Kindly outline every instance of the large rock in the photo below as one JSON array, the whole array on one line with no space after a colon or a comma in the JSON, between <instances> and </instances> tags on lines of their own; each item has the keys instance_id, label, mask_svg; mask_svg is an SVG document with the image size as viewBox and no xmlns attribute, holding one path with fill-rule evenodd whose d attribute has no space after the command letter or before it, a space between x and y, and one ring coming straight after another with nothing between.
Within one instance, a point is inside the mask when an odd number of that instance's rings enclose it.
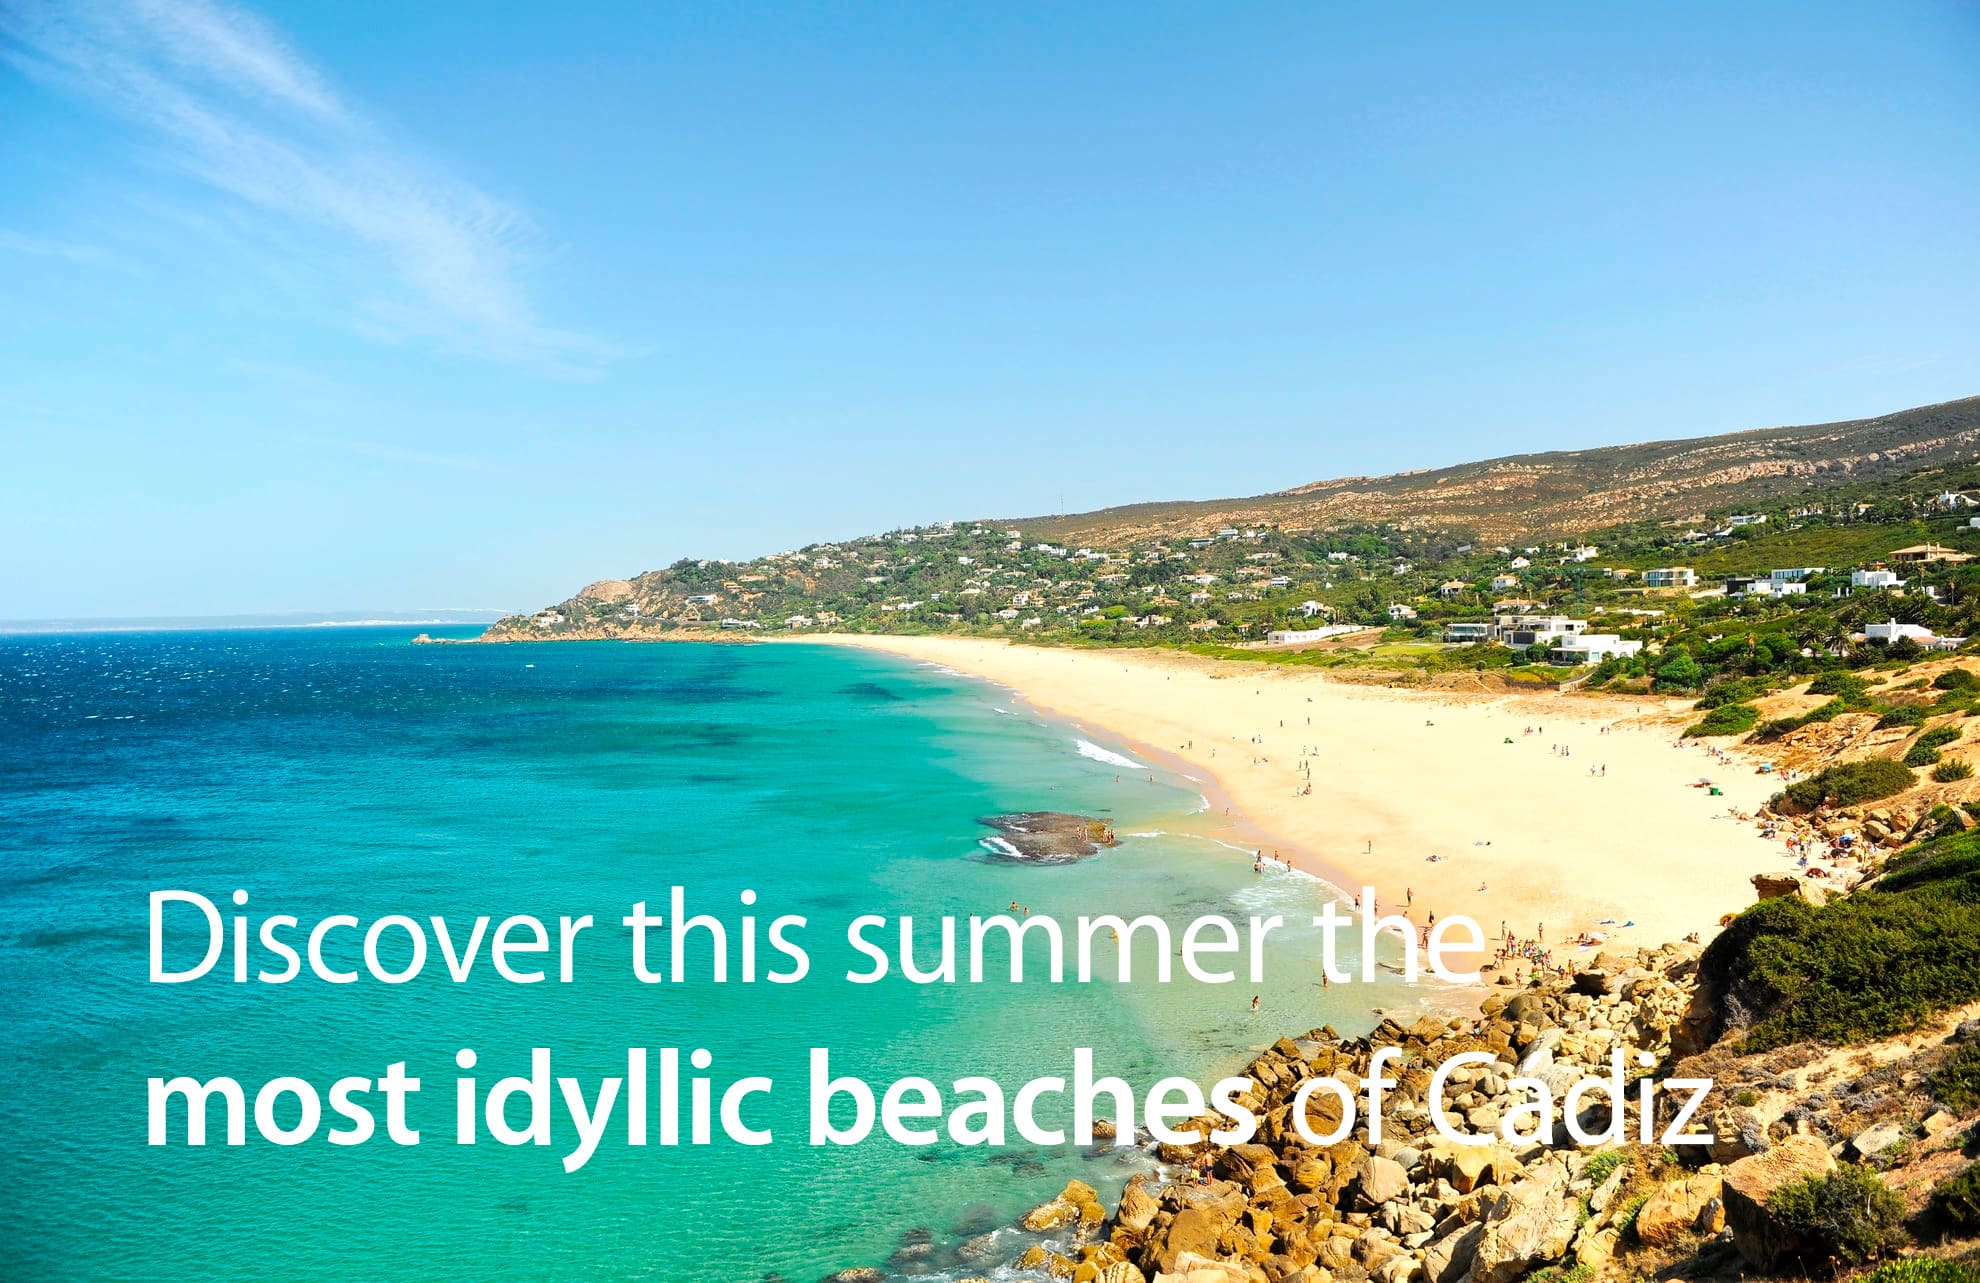
<instances>
[{"instance_id":1,"label":"large rock","mask_svg":"<svg viewBox=\"0 0 1980 1283\"><path fill-rule=\"evenodd\" d=\"M1424 1269L1431 1283L1456 1283L1464 1278L1474 1261L1478 1244L1484 1233L1483 1223L1472 1223L1456 1230L1429 1245L1424 1255Z\"/></svg>"},{"instance_id":2,"label":"large rock","mask_svg":"<svg viewBox=\"0 0 1980 1283\"><path fill-rule=\"evenodd\" d=\"M1358 1195L1365 1207L1371 1210L1408 1194L1409 1186L1406 1169L1395 1160L1371 1155L1362 1168L1356 1180Z\"/></svg>"},{"instance_id":3,"label":"large rock","mask_svg":"<svg viewBox=\"0 0 1980 1283\"><path fill-rule=\"evenodd\" d=\"M1131 1262L1113 1262L1101 1268L1092 1283L1147 1283L1145 1276L1139 1268Z\"/></svg>"},{"instance_id":4,"label":"large rock","mask_svg":"<svg viewBox=\"0 0 1980 1283\"><path fill-rule=\"evenodd\" d=\"M1736 1161L1723 1174L1724 1214L1739 1252L1752 1264L1767 1269L1791 1244L1767 1212L1766 1201L1781 1186L1834 1170L1835 1162L1822 1142L1813 1136L1791 1135L1765 1152Z\"/></svg>"},{"instance_id":5,"label":"large rock","mask_svg":"<svg viewBox=\"0 0 1980 1283\"><path fill-rule=\"evenodd\" d=\"M1509 1149L1497 1143L1487 1146L1461 1146L1435 1152L1432 1170L1445 1179L1460 1193L1466 1193L1485 1185L1507 1185L1521 1173L1522 1167Z\"/></svg>"},{"instance_id":6,"label":"large rock","mask_svg":"<svg viewBox=\"0 0 1980 1283\"><path fill-rule=\"evenodd\" d=\"M1565 1173L1556 1169L1543 1177L1524 1179L1501 1194L1479 1222L1482 1228L1469 1276L1469 1283L1509 1283L1533 1267L1563 1257L1578 1229L1581 1210L1579 1200L1568 1194Z\"/></svg>"},{"instance_id":7,"label":"large rock","mask_svg":"<svg viewBox=\"0 0 1980 1283\"><path fill-rule=\"evenodd\" d=\"M1140 1182L1130 1184L1123 1190L1119 1204L1117 1222L1120 1226L1136 1233L1144 1232L1153 1221L1158 1210L1158 1203Z\"/></svg>"},{"instance_id":8,"label":"large rock","mask_svg":"<svg viewBox=\"0 0 1980 1283\"><path fill-rule=\"evenodd\" d=\"M1721 1209L1722 1181L1718 1176L1696 1176L1665 1185L1653 1193L1640 1208L1635 1223L1636 1236L1651 1246L1668 1247L1694 1233L1714 1233L1720 1228L1723 1218Z\"/></svg>"},{"instance_id":9,"label":"large rock","mask_svg":"<svg viewBox=\"0 0 1980 1283\"><path fill-rule=\"evenodd\" d=\"M1157 1263L1161 1272L1174 1273L1184 1258L1191 1256L1215 1258L1225 1220L1202 1208L1190 1207L1178 1212L1168 1228Z\"/></svg>"},{"instance_id":10,"label":"large rock","mask_svg":"<svg viewBox=\"0 0 1980 1283\"><path fill-rule=\"evenodd\" d=\"M1795 874L1782 872L1764 872L1753 875L1750 880L1760 901L1801 895L1803 887L1802 879Z\"/></svg>"},{"instance_id":11,"label":"large rock","mask_svg":"<svg viewBox=\"0 0 1980 1283\"><path fill-rule=\"evenodd\" d=\"M1222 1263L1194 1252L1185 1252L1180 1254L1174 1264L1156 1275L1154 1283L1250 1283L1249 1273L1241 1266Z\"/></svg>"},{"instance_id":12,"label":"large rock","mask_svg":"<svg viewBox=\"0 0 1980 1283\"><path fill-rule=\"evenodd\" d=\"M1858 1156L1864 1159L1871 1159L1907 1139L1907 1132L1900 1124L1889 1121L1877 1124L1858 1133L1851 1140L1851 1146Z\"/></svg>"}]
</instances>

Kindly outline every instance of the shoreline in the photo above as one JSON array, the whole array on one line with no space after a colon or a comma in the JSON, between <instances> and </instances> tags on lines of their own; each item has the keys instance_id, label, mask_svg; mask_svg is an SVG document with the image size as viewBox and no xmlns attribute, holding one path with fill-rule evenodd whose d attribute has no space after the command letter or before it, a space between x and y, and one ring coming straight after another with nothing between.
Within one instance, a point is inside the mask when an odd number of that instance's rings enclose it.
<instances>
[{"instance_id":1,"label":"shoreline","mask_svg":"<svg viewBox=\"0 0 1980 1283\"><path fill-rule=\"evenodd\" d=\"M975 638L815 634L773 643L850 646L937 665L1004 687L1047 716L1104 734L1153 764L1193 779L1247 845L1327 884L1351 903L1370 885L1384 914L1404 910L1420 928L1430 915L1466 914L1478 922L1490 951L1501 923L1519 939L1542 937L1559 961L1715 935L1719 918L1754 903L1751 874L1787 867L1780 848L1755 833L1750 815L1779 785L1741 754L1712 757L1653 707L1577 695L1477 695L1347 685L1296 669L1257 669L1179 654L1027 647ZM1600 943L1575 947L1583 931ZM1709 777L1720 796L1696 784Z\"/></svg>"}]
</instances>

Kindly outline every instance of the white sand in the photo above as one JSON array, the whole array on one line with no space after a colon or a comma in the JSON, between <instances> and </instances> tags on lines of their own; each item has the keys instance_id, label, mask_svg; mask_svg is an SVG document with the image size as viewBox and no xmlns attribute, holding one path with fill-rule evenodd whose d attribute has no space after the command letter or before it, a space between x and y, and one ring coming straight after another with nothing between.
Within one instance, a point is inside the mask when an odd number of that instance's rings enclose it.
<instances>
[{"instance_id":1,"label":"white sand","mask_svg":"<svg viewBox=\"0 0 1980 1283\"><path fill-rule=\"evenodd\" d=\"M1073 651L940 636L819 638L943 664L1011 687L1043 711L1169 754L1215 782L1264 848L1349 889L1372 884L1384 911L1403 907L1406 889L1414 892L1413 918L1468 913L1491 935L1504 924L1520 936L1565 943L1583 929L1606 936L1611 948L1661 944L1695 931L1709 940L1721 916L1752 904L1751 874L1787 866L1782 848L1727 811L1750 813L1779 787L1778 777L1756 774L1757 759L1715 762L1695 740L1678 748L1676 705L1553 693L1494 697L1356 686L1283 666L1215 661L1167 652ZM1302 746L1313 752L1310 777L1299 773ZM1709 776L1724 796L1690 786ZM1310 779L1311 795L1294 795Z\"/></svg>"}]
</instances>

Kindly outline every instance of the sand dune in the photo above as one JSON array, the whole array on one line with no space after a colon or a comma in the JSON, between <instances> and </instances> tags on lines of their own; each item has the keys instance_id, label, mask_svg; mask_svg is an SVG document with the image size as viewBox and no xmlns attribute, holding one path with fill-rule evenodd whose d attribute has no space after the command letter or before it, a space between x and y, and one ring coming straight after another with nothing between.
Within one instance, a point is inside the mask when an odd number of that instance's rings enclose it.
<instances>
[{"instance_id":1,"label":"sand dune","mask_svg":"<svg viewBox=\"0 0 1980 1283\"><path fill-rule=\"evenodd\" d=\"M1698 743L1680 744L1669 706L1555 693L1493 697L1352 686L1307 671L1206 660L1167 652L1075 651L945 637L822 638L938 663L1009 686L1043 711L1181 761L1191 773L1211 777L1260 845L1341 886L1373 885L1385 911L1413 892L1414 917L1468 913L1486 928L1564 942L1585 929L1625 946L1663 944L1696 930L1709 940L1720 916L1753 903L1752 873L1785 867L1782 849L1728 812L1750 813L1780 786L1748 760L1714 761ZM1694 786L1703 776L1723 788L1723 797Z\"/></svg>"}]
</instances>

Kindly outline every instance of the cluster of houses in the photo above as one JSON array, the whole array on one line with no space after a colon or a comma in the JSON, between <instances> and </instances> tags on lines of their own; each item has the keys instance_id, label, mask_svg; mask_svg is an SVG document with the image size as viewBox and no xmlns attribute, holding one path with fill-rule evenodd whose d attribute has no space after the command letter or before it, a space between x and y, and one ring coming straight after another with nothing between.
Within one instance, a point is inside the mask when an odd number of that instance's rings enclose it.
<instances>
[{"instance_id":1,"label":"cluster of houses","mask_svg":"<svg viewBox=\"0 0 1980 1283\"><path fill-rule=\"evenodd\" d=\"M1452 623L1445 626L1443 639L1453 643L1496 643L1519 649L1544 646L1551 661L1573 664L1596 664L1612 657L1629 657L1642 651L1642 641L1624 639L1617 634L1588 632L1589 621L1564 616L1514 613L1500 615L1489 621Z\"/></svg>"}]
</instances>

